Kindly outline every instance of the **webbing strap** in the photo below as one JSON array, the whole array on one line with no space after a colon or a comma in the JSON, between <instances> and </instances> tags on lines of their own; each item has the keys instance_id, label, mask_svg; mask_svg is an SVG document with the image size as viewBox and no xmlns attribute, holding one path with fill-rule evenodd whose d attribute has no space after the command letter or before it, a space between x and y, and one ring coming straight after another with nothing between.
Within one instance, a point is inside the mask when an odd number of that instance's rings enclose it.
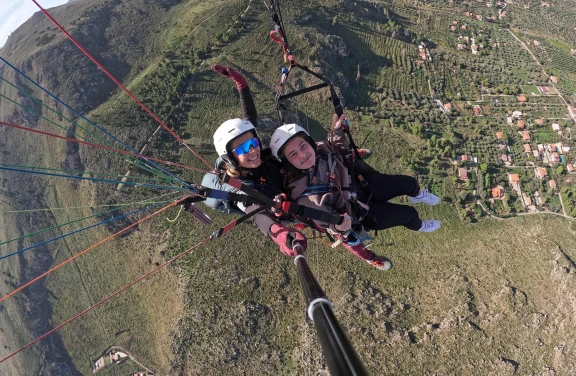
<instances>
[{"instance_id":1,"label":"webbing strap","mask_svg":"<svg viewBox=\"0 0 576 376\"><path fill-rule=\"evenodd\" d=\"M236 220L231 222L225 226L213 232L210 236L210 240L217 238L226 234L239 224L246 221L257 214L261 213L263 211L267 208L263 206L243 216Z\"/></svg>"},{"instance_id":2,"label":"webbing strap","mask_svg":"<svg viewBox=\"0 0 576 376\"><path fill-rule=\"evenodd\" d=\"M329 84L327 83L322 83L320 84L314 85L300 90L283 95L279 96L277 100L278 102L297 96L305 94L309 92L310 92L324 88L329 86Z\"/></svg>"},{"instance_id":3,"label":"webbing strap","mask_svg":"<svg viewBox=\"0 0 576 376\"><path fill-rule=\"evenodd\" d=\"M275 207L277 206L275 201L267 196L243 183L239 180L232 177L224 172L219 175L219 177L222 181L227 184L238 190L243 192L261 202L259 203L271 207Z\"/></svg>"},{"instance_id":4,"label":"webbing strap","mask_svg":"<svg viewBox=\"0 0 576 376\"><path fill-rule=\"evenodd\" d=\"M323 210L308 207L285 201L281 203L277 202L254 189L244 184L240 181L232 177L225 173L220 175L220 179L225 183L230 185L238 190L243 192L257 200L259 200L262 205L273 208L280 209L289 214L304 217L312 220L316 220L331 224L340 224L342 221L342 216L338 214L333 214Z\"/></svg>"},{"instance_id":5,"label":"webbing strap","mask_svg":"<svg viewBox=\"0 0 576 376\"><path fill-rule=\"evenodd\" d=\"M306 218L331 224L340 224L343 217L339 214L334 214L321 210L308 207L303 205L299 205L291 202L286 201L282 203L282 211L292 215Z\"/></svg>"},{"instance_id":6,"label":"webbing strap","mask_svg":"<svg viewBox=\"0 0 576 376\"><path fill-rule=\"evenodd\" d=\"M311 185L295 199L297 200L300 198L309 196L314 195L326 193L336 190L345 191L350 191L354 190L350 187L332 188L331 188L329 184L324 184L320 185Z\"/></svg>"},{"instance_id":7,"label":"webbing strap","mask_svg":"<svg viewBox=\"0 0 576 376\"><path fill-rule=\"evenodd\" d=\"M224 191L217 190L208 188L203 188L198 191L205 197L223 201L227 201L240 202L246 205L261 205L266 204L261 201L246 194L241 194L232 192Z\"/></svg>"}]
</instances>

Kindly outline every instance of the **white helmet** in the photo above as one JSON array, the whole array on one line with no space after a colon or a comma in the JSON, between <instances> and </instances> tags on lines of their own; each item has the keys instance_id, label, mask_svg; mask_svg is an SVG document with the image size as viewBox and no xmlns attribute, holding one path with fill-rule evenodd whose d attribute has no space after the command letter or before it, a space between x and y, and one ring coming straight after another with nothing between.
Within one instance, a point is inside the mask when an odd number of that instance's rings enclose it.
<instances>
[{"instance_id":1,"label":"white helmet","mask_svg":"<svg viewBox=\"0 0 576 376\"><path fill-rule=\"evenodd\" d=\"M228 156L228 152L227 147L229 142L247 132L252 131L257 136L255 128L250 121L236 118L228 120L221 124L214 134L213 137L214 145L217 152L220 157L224 157Z\"/></svg>"},{"instance_id":2,"label":"white helmet","mask_svg":"<svg viewBox=\"0 0 576 376\"><path fill-rule=\"evenodd\" d=\"M281 150L286 143L293 137L299 134L304 134L311 145L315 148L315 142L311 138L306 130L302 127L296 124L285 124L275 130L271 138L270 142L270 146L272 153L277 159L282 160L283 158L279 155Z\"/></svg>"}]
</instances>

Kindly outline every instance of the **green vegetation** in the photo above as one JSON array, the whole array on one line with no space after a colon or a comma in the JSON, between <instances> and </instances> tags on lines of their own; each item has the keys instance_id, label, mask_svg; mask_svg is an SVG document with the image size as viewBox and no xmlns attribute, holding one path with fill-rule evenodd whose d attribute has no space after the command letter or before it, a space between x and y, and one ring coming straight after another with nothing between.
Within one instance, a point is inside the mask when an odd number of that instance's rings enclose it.
<instances>
[{"instance_id":1,"label":"green vegetation","mask_svg":"<svg viewBox=\"0 0 576 376\"><path fill-rule=\"evenodd\" d=\"M569 45L568 44L558 40L553 39L549 39L549 42L553 45L569 53L571 49Z\"/></svg>"},{"instance_id":2,"label":"green vegetation","mask_svg":"<svg viewBox=\"0 0 576 376\"><path fill-rule=\"evenodd\" d=\"M333 249L313 241L307 258L371 374L467 374L471 363L481 374L543 374L553 363L556 374L570 374L575 347L571 328L562 324L573 317L574 222L557 216L563 212L557 191L549 187L550 178L557 181L568 216L575 215L573 180L564 167L575 160L571 153L563 153L564 162L550 160L554 151L526 152L523 146L561 142L576 151L565 104L557 94L541 95L536 86L548 86L549 74L558 72L560 94L570 87L575 66L568 51L545 35L563 35L570 44L576 39L567 28L574 10L561 3L547 9L534 2L529 11L517 4L507 4L507 17L497 20L498 10L477 2L450 4L434 0L424 4L296 0L284 9L287 31L298 61L328 76L342 92L356 141L374 152L369 162L386 174L411 174L443 200L438 207L417 207L423 218L439 218L444 226L435 234L416 234L400 227L380 232L372 249L392 259L396 267L389 273L379 272L340 248ZM303 316L303 303L292 263L252 226L243 225L228 236L208 244L64 328L52 342L44 341L13 359L1 372L13 373L25 366L39 374L43 353L58 356L56 367L73 366L82 374L90 374L90 361L111 345L120 345L158 374L305 374L326 372L311 325ZM215 63L232 66L247 76L257 103L264 142L277 122L273 98L283 64L280 47L267 37L272 26L262 3L242 0L208 2L167 0L147 3L98 1L73 3L53 11L86 47L211 164L215 159L210 137L220 121L241 115L235 87L208 68ZM6 344L0 355L4 355L195 244L234 217L211 213L216 223L207 229L184 213L174 224L165 220L178 214L175 207L51 274L38 291L21 294L1 305L0 326ZM64 41L39 14L16 32L2 52L53 91L139 150L158 126ZM1 175L2 210L36 207L65 207L128 203L160 194L141 187L118 193L113 185L96 185L5 173ZM86 148L74 149L63 142L5 131L22 142L3 142L2 162L120 174L133 167L124 158ZM134 216L122 223L85 232L0 264L3 295L35 276L136 220ZM300 123L320 140L331 117L326 93L315 92L288 103L285 121ZM91 208L2 216L2 240L94 213ZM160 130L146 149L152 156L207 169L194 155L179 147L166 131ZM1 100L0 117L56 133L52 125ZM0 66L0 74L53 107L55 103ZM523 140L515 118L508 124L512 111L520 111L531 140ZM33 104L50 121L61 123L74 136L77 127ZM483 45L478 54L456 47L465 37ZM294 73L291 81L296 89L317 82L312 78ZM187 179L198 183L203 174L169 168ZM2 94L26 103L26 99L2 84ZM509 182L509 174L518 174L523 198ZM103 372L114 376L133 371L126 365ZM22 242L23 247L51 237L54 233ZM506 29L534 24L533 30L513 29L520 42ZM495 186L503 187L502 198L489 198ZM546 168L547 178L535 178L535 167ZM133 176L152 177L150 172L134 169ZM552 122L561 124L562 136L551 129ZM522 89L528 95L525 104L517 101ZM484 16L482 20L464 15L468 11ZM459 168L467 170L467 180L458 177ZM556 343L566 343L559 357ZM535 54L541 68L521 42ZM533 47L537 38L543 48Z\"/></svg>"}]
</instances>

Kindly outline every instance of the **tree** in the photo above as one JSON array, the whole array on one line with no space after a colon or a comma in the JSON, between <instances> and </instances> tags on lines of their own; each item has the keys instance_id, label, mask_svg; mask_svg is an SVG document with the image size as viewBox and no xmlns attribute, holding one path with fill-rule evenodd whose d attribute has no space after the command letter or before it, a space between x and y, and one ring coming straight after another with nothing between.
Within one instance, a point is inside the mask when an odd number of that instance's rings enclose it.
<instances>
[{"instance_id":1,"label":"tree","mask_svg":"<svg viewBox=\"0 0 576 376\"><path fill-rule=\"evenodd\" d=\"M490 189L491 183L491 176L488 174L486 174L484 178L484 185L485 189Z\"/></svg>"},{"instance_id":2,"label":"tree","mask_svg":"<svg viewBox=\"0 0 576 376\"><path fill-rule=\"evenodd\" d=\"M421 124L417 123L411 127L411 130L413 134L418 136L422 136L423 132L423 128Z\"/></svg>"}]
</instances>

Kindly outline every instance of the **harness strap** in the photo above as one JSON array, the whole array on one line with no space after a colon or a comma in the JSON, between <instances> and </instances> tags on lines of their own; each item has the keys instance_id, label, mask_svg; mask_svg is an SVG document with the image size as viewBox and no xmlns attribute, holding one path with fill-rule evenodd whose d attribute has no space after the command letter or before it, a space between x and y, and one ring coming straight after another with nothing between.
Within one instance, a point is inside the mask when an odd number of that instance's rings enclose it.
<instances>
[{"instance_id":1,"label":"harness strap","mask_svg":"<svg viewBox=\"0 0 576 376\"><path fill-rule=\"evenodd\" d=\"M261 207L241 217L236 220L231 222L225 226L213 232L210 236L210 240L213 240L226 234L239 224L246 221L257 214L267 209L265 207Z\"/></svg>"},{"instance_id":2,"label":"harness strap","mask_svg":"<svg viewBox=\"0 0 576 376\"><path fill-rule=\"evenodd\" d=\"M299 205L288 201L284 201L281 205L281 210L286 213L296 216L307 218L312 220L317 221L325 222L331 224L340 224L342 221L342 217L338 214L334 214L321 210L308 207L303 205Z\"/></svg>"},{"instance_id":3,"label":"harness strap","mask_svg":"<svg viewBox=\"0 0 576 376\"><path fill-rule=\"evenodd\" d=\"M332 153L331 153L327 155L328 161L329 174L328 179L330 187L331 186L333 186L333 180L335 179L335 175L334 173L336 164L333 159L332 157Z\"/></svg>"},{"instance_id":4,"label":"harness strap","mask_svg":"<svg viewBox=\"0 0 576 376\"><path fill-rule=\"evenodd\" d=\"M246 205L262 205L261 201L245 194L233 193L235 192L222 191L209 188L203 188L199 189L199 193L205 197L223 201L227 201L240 202Z\"/></svg>"},{"instance_id":5,"label":"harness strap","mask_svg":"<svg viewBox=\"0 0 576 376\"><path fill-rule=\"evenodd\" d=\"M220 179L225 183L228 184L256 200L257 204L266 206L272 208L279 209L286 213L324 222L331 224L339 224L342 222L342 218L339 214L335 214L319 209L312 208L285 201L278 202L270 198L256 190L247 186L240 181L224 173L220 175Z\"/></svg>"},{"instance_id":6,"label":"harness strap","mask_svg":"<svg viewBox=\"0 0 576 376\"><path fill-rule=\"evenodd\" d=\"M278 102L297 96L305 94L309 92L321 89L329 86L329 84L327 83L320 83L322 84L317 84L303 89L286 94L282 95L277 98Z\"/></svg>"}]
</instances>

